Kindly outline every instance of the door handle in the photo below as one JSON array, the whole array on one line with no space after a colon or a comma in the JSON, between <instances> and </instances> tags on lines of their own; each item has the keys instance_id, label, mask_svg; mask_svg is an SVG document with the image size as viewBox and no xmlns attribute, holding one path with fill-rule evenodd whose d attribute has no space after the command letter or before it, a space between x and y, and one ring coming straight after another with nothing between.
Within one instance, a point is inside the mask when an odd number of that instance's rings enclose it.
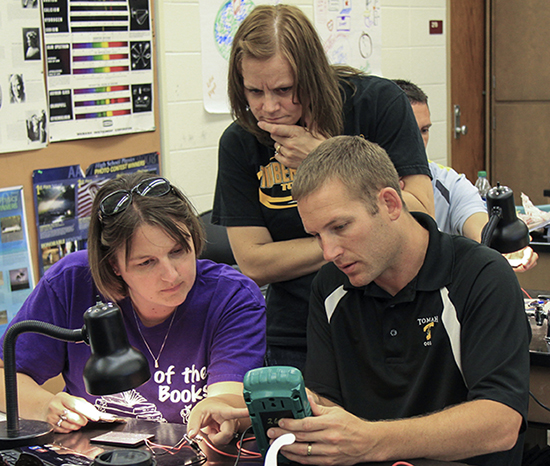
<instances>
[{"instance_id":1,"label":"door handle","mask_svg":"<svg viewBox=\"0 0 550 466\"><path fill-rule=\"evenodd\" d=\"M468 129L466 125L461 125L460 118L461 115L460 106L456 104L454 106L454 135L455 139L459 139L461 135L466 135L468 131Z\"/></svg>"}]
</instances>

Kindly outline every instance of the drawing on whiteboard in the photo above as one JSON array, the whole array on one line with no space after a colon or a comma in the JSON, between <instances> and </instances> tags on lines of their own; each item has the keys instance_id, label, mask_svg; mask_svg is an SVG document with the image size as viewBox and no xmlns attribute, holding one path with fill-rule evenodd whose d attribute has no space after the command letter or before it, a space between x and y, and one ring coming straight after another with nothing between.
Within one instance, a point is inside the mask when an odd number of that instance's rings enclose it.
<instances>
[{"instance_id":1,"label":"drawing on whiteboard","mask_svg":"<svg viewBox=\"0 0 550 466\"><path fill-rule=\"evenodd\" d=\"M229 60L232 42L239 25L253 8L255 5L251 0L229 0L222 5L217 14L214 24L214 39L218 50L225 60Z\"/></svg>"},{"instance_id":2,"label":"drawing on whiteboard","mask_svg":"<svg viewBox=\"0 0 550 466\"><path fill-rule=\"evenodd\" d=\"M215 93L216 89L216 82L214 76L212 76L207 80L206 84L208 89L208 94L211 98Z\"/></svg>"},{"instance_id":3,"label":"drawing on whiteboard","mask_svg":"<svg viewBox=\"0 0 550 466\"><path fill-rule=\"evenodd\" d=\"M324 44L325 49L330 63L335 64L345 64L349 63L349 58L351 54L350 44L347 35L340 33L341 34L331 35Z\"/></svg>"},{"instance_id":4,"label":"drawing on whiteboard","mask_svg":"<svg viewBox=\"0 0 550 466\"><path fill-rule=\"evenodd\" d=\"M367 59L372 55L373 51L373 44L372 39L368 33L364 32L360 35L359 42L359 49L362 57L366 59Z\"/></svg>"},{"instance_id":5,"label":"drawing on whiteboard","mask_svg":"<svg viewBox=\"0 0 550 466\"><path fill-rule=\"evenodd\" d=\"M365 27L370 28L380 26L380 9L379 0L366 0L366 8L364 12L364 23Z\"/></svg>"},{"instance_id":6,"label":"drawing on whiteboard","mask_svg":"<svg viewBox=\"0 0 550 466\"><path fill-rule=\"evenodd\" d=\"M323 42L324 47L331 64L345 64L360 69L362 72L380 74L381 27L380 0L318 0L316 4L316 24Z\"/></svg>"}]
</instances>

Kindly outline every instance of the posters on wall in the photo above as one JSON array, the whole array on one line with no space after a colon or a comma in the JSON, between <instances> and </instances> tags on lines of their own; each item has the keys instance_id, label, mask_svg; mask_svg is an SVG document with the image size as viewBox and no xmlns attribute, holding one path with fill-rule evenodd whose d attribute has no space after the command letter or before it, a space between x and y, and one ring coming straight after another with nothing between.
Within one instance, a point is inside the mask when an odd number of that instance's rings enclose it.
<instances>
[{"instance_id":1,"label":"posters on wall","mask_svg":"<svg viewBox=\"0 0 550 466\"><path fill-rule=\"evenodd\" d=\"M34 280L30 254L28 231L24 206L23 187L0 188L0 336L6 330L8 322L13 318L34 287Z\"/></svg>"},{"instance_id":2,"label":"posters on wall","mask_svg":"<svg viewBox=\"0 0 550 466\"><path fill-rule=\"evenodd\" d=\"M367 73L380 75L382 71L382 29L380 13L380 0L364 0L360 3L349 0L315 0L315 24L330 62L334 64L343 64L350 65ZM202 61L203 98L205 111L212 113L230 113L229 103L227 97L227 76L229 56L235 33L243 19L253 10L256 5L279 3L274 1L230 0L201 0L199 4L201 23L201 39L202 55L211 59Z\"/></svg>"},{"instance_id":3,"label":"posters on wall","mask_svg":"<svg viewBox=\"0 0 550 466\"><path fill-rule=\"evenodd\" d=\"M275 2L244 0L201 0L199 3L201 27L201 40L202 56L210 58L202 61L203 97L205 110L211 113L230 113L227 95L227 82L228 62L233 38L241 22L256 5L269 3L274 4Z\"/></svg>"},{"instance_id":4,"label":"posters on wall","mask_svg":"<svg viewBox=\"0 0 550 466\"><path fill-rule=\"evenodd\" d=\"M50 142L123 134L155 130L153 92L154 80L152 27L149 0L104 0L97 2L70 0L42 0L50 126Z\"/></svg>"},{"instance_id":5,"label":"posters on wall","mask_svg":"<svg viewBox=\"0 0 550 466\"><path fill-rule=\"evenodd\" d=\"M369 74L381 75L381 17L380 0L365 0L361 2L353 2L349 0L315 0L315 26L323 41L324 47L330 62L334 64L348 64Z\"/></svg>"},{"instance_id":6,"label":"posters on wall","mask_svg":"<svg viewBox=\"0 0 550 466\"><path fill-rule=\"evenodd\" d=\"M110 179L124 173L143 171L159 174L159 155L157 152L92 164L84 174L80 165L76 165L33 171L33 185L37 228L38 234L39 268L40 277L50 267L64 256L72 252L86 248L87 234L93 200L97 191Z\"/></svg>"},{"instance_id":7,"label":"posters on wall","mask_svg":"<svg viewBox=\"0 0 550 466\"><path fill-rule=\"evenodd\" d=\"M47 143L47 115L46 94L43 70L40 9L38 0L1 0L0 5L0 153L43 148Z\"/></svg>"},{"instance_id":8,"label":"posters on wall","mask_svg":"<svg viewBox=\"0 0 550 466\"><path fill-rule=\"evenodd\" d=\"M321 38L329 60L333 64L348 64L370 74L381 74L381 29L380 0L366 0L352 3L351 0L315 0L315 26ZM211 113L230 113L227 91L227 82L228 62L233 39L239 25L255 6L262 4L274 4L279 2L273 1L232 0L201 0L199 4L200 10L202 56L208 56L209 60L202 60L203 98L205 110Z\"/></svg>"}]
</instances>

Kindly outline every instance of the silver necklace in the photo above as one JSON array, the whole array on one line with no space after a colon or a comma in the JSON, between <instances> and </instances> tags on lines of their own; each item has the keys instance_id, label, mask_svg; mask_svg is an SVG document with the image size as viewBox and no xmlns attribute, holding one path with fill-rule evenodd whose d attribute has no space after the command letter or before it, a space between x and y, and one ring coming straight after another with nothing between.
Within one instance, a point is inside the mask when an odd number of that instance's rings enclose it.
<instances>
[{"instance_id":1,"label":"silver necklace","mask_svg":"<svg viewBox=\"0 0 550 466\"><path fill-rule=\"evenodd\" d=\"M159 366L158 362L164 348L174 320L177 309L173 312L170 324L161 346L157 357L155 357L148 343L144 337L141 330L136 311L132 304L132 308L137 327L137 328L142 339L151 356L155 363L155 367L157 370Z\"/></svg>"}]
</instances>

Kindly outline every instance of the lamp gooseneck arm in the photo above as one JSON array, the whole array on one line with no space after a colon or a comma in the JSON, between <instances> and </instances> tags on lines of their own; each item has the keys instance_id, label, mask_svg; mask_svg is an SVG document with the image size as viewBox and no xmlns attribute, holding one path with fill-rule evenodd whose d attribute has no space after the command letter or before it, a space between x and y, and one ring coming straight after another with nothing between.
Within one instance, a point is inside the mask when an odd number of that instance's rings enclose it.
<instances>
[{"instance_id":1,"label":"lamp gooseneck arm","mask_svg":"<svg viewBox=\"0 0 550 466\"><path fill-rule=\"evenodd\" d=\"M19 431L19 422L17 392L17 381L15 355L15 346L17 337L22 333L37 333L52 337L59 340L70 342L77 342L84 341L88 344L85 328L73 330L65 329L46 322L31 320L26 320L15 324L7 330L3 344L4 358L5 386L6 410L7 432L14 435Z\"/></svg>"},{"instance_id":2,"label":"lamp gooseneck arm","mask_svg":"<svg viewBox=\"0 0 550 466\"><path fill-rule=\"evenodd\" d=\"M496 206L492 208L490 214L490 218L487 224L483 227L482 233L481 244L485 245L490 247L490 245L493 235L495 229L502 217L502 207Z\"/></svg>"}]
</instances>

